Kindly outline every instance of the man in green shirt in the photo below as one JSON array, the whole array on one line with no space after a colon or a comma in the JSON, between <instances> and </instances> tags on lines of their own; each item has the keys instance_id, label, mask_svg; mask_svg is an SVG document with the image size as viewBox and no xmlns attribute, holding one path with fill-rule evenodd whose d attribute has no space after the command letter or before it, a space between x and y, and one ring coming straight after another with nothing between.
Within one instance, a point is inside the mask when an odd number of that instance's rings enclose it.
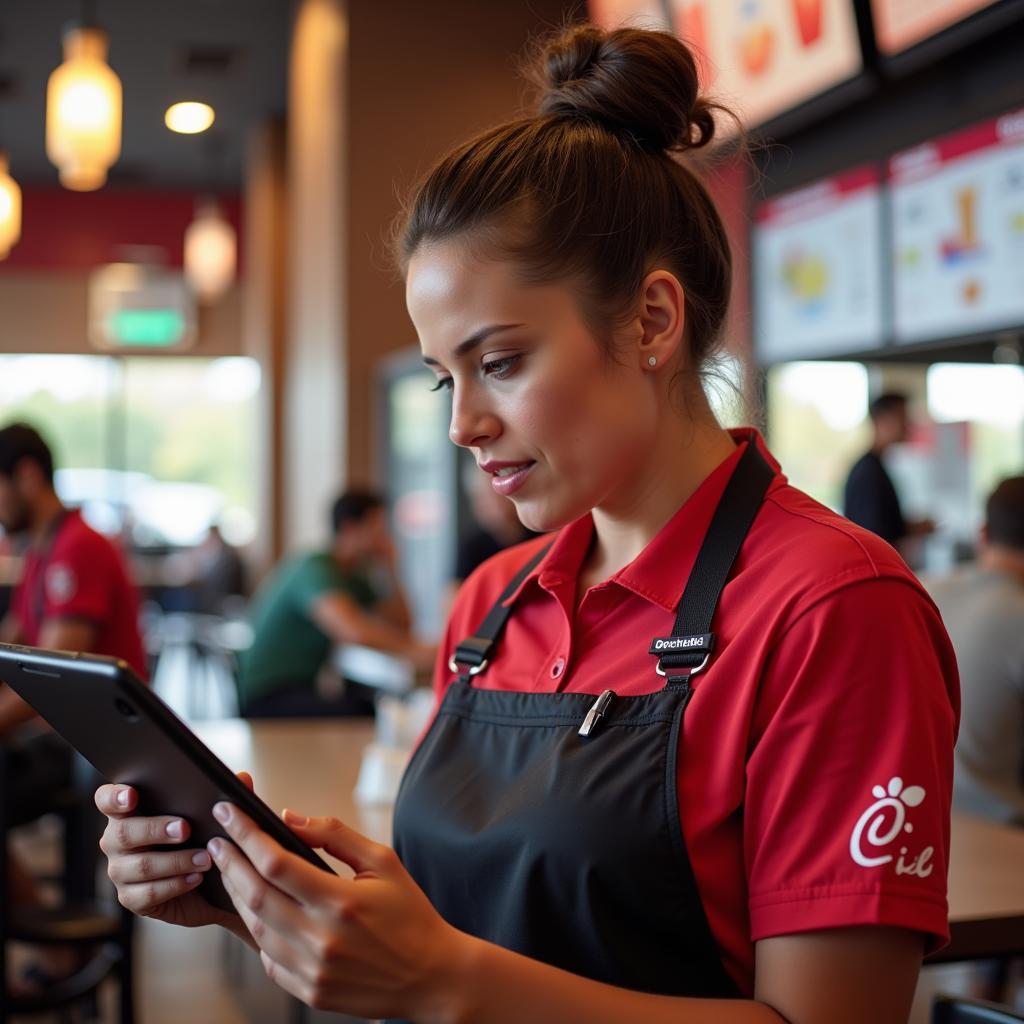
<instances>
[{"instance_id":1,"label":"man in green shirt","mask_svg":"<svg viewBox=\"0 0 1024 1024\"><path fill-rule=\"evenodd\" d=\"M349 490L334 502L331 515L332 543L327 550L300 555L277 568L255 596L252 614L254 642L239 660L239 712L245 717L316 716L372 712L372 705L347 687L338 696L322 696L318 682L331 673L331 655L336 645L348 643L364 645L409 658L419 667L431 667L435 648L416 642L410 631L410 617L395 570L395 554L381 497L369 492ZM383 575L387 595L377 592Z\"/></svg>"}]
</instances>

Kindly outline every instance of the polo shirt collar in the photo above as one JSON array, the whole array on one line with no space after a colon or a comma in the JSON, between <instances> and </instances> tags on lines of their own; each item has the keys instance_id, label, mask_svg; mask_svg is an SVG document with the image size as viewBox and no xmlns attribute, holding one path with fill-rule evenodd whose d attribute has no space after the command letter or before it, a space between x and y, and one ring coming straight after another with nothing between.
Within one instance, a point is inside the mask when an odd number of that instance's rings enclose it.
<instances>
[{"instance_id":1,"label":"polo shirt collar","mask_svg":"<svg viewBox=\"0 0 1024 1024\"><path fill-rule=\"evenodd\" d=\"M608 582L616 584L655 604L670 613L675 611L718 503L733 472L748 444L754 443L777 476L771 487L784 483L779 464L768 450L760 433L755 428L745 427L728 430L738 448L713 470L637 557L612 576ZM506 605L514 603L526 587L538 585L549 593L569 582L575 584L592 541L594 526L592 515L588 513L559 531L543 559L509 598Z\"/></svg>"}]
</instances>

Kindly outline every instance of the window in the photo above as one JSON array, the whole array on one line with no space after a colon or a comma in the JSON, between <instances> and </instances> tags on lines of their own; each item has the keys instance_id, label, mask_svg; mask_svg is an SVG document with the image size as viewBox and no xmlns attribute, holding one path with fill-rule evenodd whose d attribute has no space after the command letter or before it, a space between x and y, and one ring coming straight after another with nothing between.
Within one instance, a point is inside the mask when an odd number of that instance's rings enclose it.
<instances>
[{"instance_id":1,"label":"window","mask_svg":"<svg viewBox=\"0 0 1024 1024\"><path fill-rule=\"evenodd\" d=\"M80 506L94 527L110 534L124 530L130 543L142 547L196 544L212 521L220 523L226 539L235 545L252 541L257 529L257 483L260 456L256 446L256 398L260 384L259 364L248 358L119 357L104 356L0 355L0 424L22 419L39 428L54 449L58 491L67 503Z\"/></svg>"}]
</instances>

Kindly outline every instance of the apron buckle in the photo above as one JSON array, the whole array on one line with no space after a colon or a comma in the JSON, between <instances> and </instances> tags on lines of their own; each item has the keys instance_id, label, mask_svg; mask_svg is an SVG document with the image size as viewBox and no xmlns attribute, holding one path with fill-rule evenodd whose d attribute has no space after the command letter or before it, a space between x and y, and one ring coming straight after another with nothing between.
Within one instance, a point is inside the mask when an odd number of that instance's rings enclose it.
<instances>
[{"instance_id":1,"label":"apron buckle","mask_svg":"<svg viewBox=\"0 0 1024 1024\"><path fill-rule=\"evenodd\" d=\"M489 659L484 658L478 665L469 666L467 672L470 677L475 676L482 672L488 667ZM452 673L461 674L461 670L454 656L449 659L448 666Z\"/></svg>"},{"instance_id":2,"label":"apron buckle","mask_svg":"<svg viewBox=\"0 0 1024 1024\"><path fill-rule=\"evenodd\" d=\"M700 663L696 666L689 670L686 674L687 679L691 678L704 670L709 661L712 652L707 652ZM661 668L660 658L656 666L656 673L663 677L667 677L667 672ZM677 675L674 669L673 675Z\"/></svg>"}]
</instances>

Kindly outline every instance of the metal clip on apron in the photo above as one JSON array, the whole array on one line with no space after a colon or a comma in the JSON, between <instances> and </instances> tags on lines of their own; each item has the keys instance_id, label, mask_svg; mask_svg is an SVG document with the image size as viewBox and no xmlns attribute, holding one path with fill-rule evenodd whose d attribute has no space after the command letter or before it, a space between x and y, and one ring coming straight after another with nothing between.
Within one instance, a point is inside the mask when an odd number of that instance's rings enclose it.
<instances>
[{"instance_id":1,"label":"metal clip on apron","mask_svg":"<svg viewBox=\"0 0 1024 1024\"><path fill-rule=\"evenodd\" d=\"M730 570L774 474L751 442L738 463L716 511L682 596L672 636L653 639L649 648L666 686L649 694L622 698L609 689L600 694L511 692L475 688L472 679L487 668L512 608L505 603L548 551L544 547L511 582L474 635L458 645L450 667L461 676L449 688L435 720L408 767L395 808L395 849L445 920L468 933L580 975L630 989L677 996L736 998L739 990L722 965L693 876L679 818L677 780L682 718L692 692L691 679L706 668L714 650L713 615Z\"/></svg>"}]
</instances>

